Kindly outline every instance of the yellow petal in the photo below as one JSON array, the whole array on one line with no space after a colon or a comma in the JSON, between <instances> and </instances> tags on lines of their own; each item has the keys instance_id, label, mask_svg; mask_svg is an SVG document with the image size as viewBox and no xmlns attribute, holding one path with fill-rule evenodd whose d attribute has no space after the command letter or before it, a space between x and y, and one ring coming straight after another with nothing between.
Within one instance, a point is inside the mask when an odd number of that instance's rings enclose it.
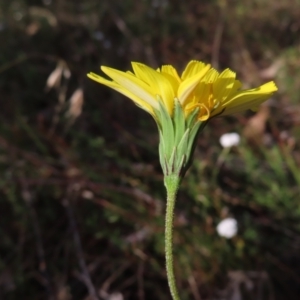
<instances>
[{"instance_id":1,"label":"yellow petal","mask_svg":"<svg viewBox=\"0 0 300 300\"><path fill-rule=\"evenodd\" d=\"M183 105L184 105L189 96L196 86L201 80L203 78L210 68L210 65L206 65L203 69L202 67L201 70L193 76L189 77L182 82L179 87L178 92L178 98L182 106Z\"/></svg>"},{"instance_id":2,"label":"yellow petal","mask_svg":"<svg viewBox=\"0 0 300 300\"><path fill-rule=\"evenodd\" d=\"M214 83L213 86L213 95L216 100L222 102L226 99L231 92L233 87L234 87L235 79L236 74L229 69L227 69L222 72Z\"/></svg>"},{"instance_id":3,"label":"yellow petal","mask_svg":"<svg viewBox=\"0 0 300 300\"><path fill-rule=\"evenodd\" d=\"M161 98L170 115L173 113L174 104L174 100L176 93L175 87L168 79L164 74L160 73L149 67L143 64L137 63L132 63L133 70L137 77L139 78L149 85L153 89L153 93Z\"/></svg>"},{"instance_id":4,"label":"yellow petal","mask_svg":"<svg viewBox=\"0 0 300 300\"><path fill-rule=\"evenodd\" d=\"M196 86L194 93L194 97L193 102L196 103L201 103L206 105L207 107L208 105L208 103L209 97L211 93L211 84L208 84L202 81Z\"/></svg>"},{"instance_id":5,"label":"yellow petal","mask_svg":"<svg viewBox=\"0 0 300 300\"><path fill-rule=\"evenodd\" d=\"M236 96L236 94L241 87L242 85L240 81L239 80L235 80L233 86L229 95L228 94L228 99L231 99L235 94Z\"/></svg>"},{"instance_id":6,"label":"yellow petal","mask_svg":"<svg viewBox=\"0 0 300 300\"><path fill-rule=\"evenodd\" d=\"M223 109L225 109L222 115L226 115L233 114L249 109L255 108L269 98L272 94L278 90L278 89L273 81L265 84L257 88L238 92L230 99L228 99L221 105ZM216 113L214 110L214 116Z\"/></svg>"},{"instance_id":7,"label":"yellow petal","mask_svg":"<svg viewBox=\"0 0 300 300\"><path fill-rule=\"evenodd\" d=\"M183 79L181 80L186 80L186 79L195 75L200 72L204 67L205 69L206 64L198 61L193 60L191 61L190 61L183 72L181 78Z\"/></svg>"},{"instance_id":8,"label":"yellow petal","mask_svg":"<svg viewBox=\"0 0 300 300\"><path fill-rule=\"evenodd\" d=\"M158 109L158 104L157 100L150 87L144 82L140 79L129 73L122 72L118 70L103 66L101 68L103 72L107 74L110 77L117 83L125 89L129 91L131 93L135 95L142 100L147 103L154 108Z\"/></svg>"},{"instance_id":9,"label":"yellow petal","mask_svg":"<svg viewBox=\"0 0 300 300\"><path fill-rule=\"evenodd\" d=\"M117 83L106 79L94 73L90 73L86 75L91 79L109 87L115 90L129 98L134 101L136 105L140 107L149 113L154 116L154 112L151 106L146 102L137 97L137 96L121 86Z\"/></svg>"},{"instance_id":10,"label":"yellow petal","mask_svg":"<svg viewBox=\"0 0 300 300\"><path fill-rule=\"evenodd\" d=\"M216 81L219 75L219 72L213 68L210 68L208 72L207 72L202 80L203 82L208 83L212 83Z\"/></svg>"},{"instance_id":11,"label":"yellow petal","mask_svg":"<svg viewBox=\"0 0 300 300\"><path fill-rule=\"evenodd\" d=\"M171 75L167 73L161 72L163 73L161 73L163 77L167 80L172 87L173 92L174 90L175 95L177 95L178 87L179 89L180 82L178 82L176 78L175 78Z\"/></svg>"},{"instance_id":12,"label":"yellow petal","mask_svg":"<svg viewBox=\"0 0 300 300\"><path fill-rule=\"evenodd\" d=\"M161 68L161 73L165 74L169 74L170 75L175 79L178 84L182 81L181 80L178 74L176 69L173 66L169 65L163 65Z\"/></svg>"}]
</instances>

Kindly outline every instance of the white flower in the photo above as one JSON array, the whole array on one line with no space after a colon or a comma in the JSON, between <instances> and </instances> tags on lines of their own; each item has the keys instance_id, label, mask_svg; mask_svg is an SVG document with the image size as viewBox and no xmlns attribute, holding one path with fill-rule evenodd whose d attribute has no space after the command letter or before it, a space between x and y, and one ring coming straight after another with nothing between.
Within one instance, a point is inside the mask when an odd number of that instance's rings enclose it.
<instances>
[{"instance_id":1,"label":"white flower","mask_svg":"<svg viewBox=\"0 0 300 300\"><path fill-rule=\"evenodd\" d=\"M237 146L240 142L240 135L238 133L232 132L234 133L226 133L221 136L219 141L222 147L225 148L231 147L233 146Z\"/></svg>"},{"instance_id":2,"label":"white flower","mask_svg":"<svg viewBox=\"0 0 300 300\"><path fill-rule=\"evenodd\" d=\"M228 239L233 237L237 234L238 226L236 219L232 218L227 218L223 220L217 225L217 228L216 228L219 235Z\"/></svg>"}]
</instances>

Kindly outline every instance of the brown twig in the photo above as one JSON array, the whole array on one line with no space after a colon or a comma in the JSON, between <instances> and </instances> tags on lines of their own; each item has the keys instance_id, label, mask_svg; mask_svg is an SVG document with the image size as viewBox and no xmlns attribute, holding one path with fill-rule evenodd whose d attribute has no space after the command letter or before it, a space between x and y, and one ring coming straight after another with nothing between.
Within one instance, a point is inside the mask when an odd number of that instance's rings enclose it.
<instances>
[{"instance_id":1,"label":"brown twig","mask_svg":"<svg viewBox=\"0 0 300 300\"><path fill-rule=\"evenodd\" d=\"M202 299L198 289L197 283L194 276L192 275L194 274L191 274L188 279L188 282L189 284L193 295L196 300L200 300Z\"/></svg>"},{"instance_id":2,"label":"brown twig","mask_svg":"<svg viewBox=\"0 0 300 300\"><path fill-rule=\"evenodd\" d=\"M213 41L212 50L212 66L217 69L219 68L219 57L220 49L222 38L224 27L226 11L226 2L220 1L219 6L220 14L215 33Z\"/></svg>"},{"instance_id":3,"label":"brown twig","mask_svg":"<svg viewBox=\"0 0 300 300\"><path fill-rule=\"evenodd\" d=\"M144 280L145 264L144 260L140 260L138 267L137 274L138 293L138 298L141 300L145 300L144 284Z\"/></svg>"},{"instance_id":4,"label":"brown twig","mask_svg":"<svg viewBox=\"0 0 300 300\"><path fill-rule=\"evenodd\" d=\"M112 283L123 274L124 271L129 267L131 263L130 262L126 262L120 266L114 273L105 280L100 289L100 292L103 298L107 298L108 292L107 292Z\"/></svg>"},{"instance_id":5,"label":"brown twig","mask_svg":"<svg viewBox=\"0 0 300 300\"><path fill-rule=\"evenodd\" d=\"M45 287L48 297L49 300L54 300L54 293L50 279L50 278L45 257L45 253L42 238L42 234L39 223L37 214L35 209L32 203L33 197L31 193L27 188L23 187L22 195L23 199L27 206L29 211L30 219L32 222L33 230L36 242L36 250L39 262L39 269L41 276L42 274L42 279L41 281Z\"/></svg>"},{"instance_id":6,"label":"brown twig","mask_svg":"<svg viewBox=\"0 0 300 300\"><path fill-rule=\"evenodd\" d=\"M155 58L154 53L152 47L148 44L147 46L146 40L142 41L136 37L135 36L127 25L124 19L123 19L118 15L114 6L108 1L107 3L109 10L111 16L116 26L124 35L128 40L130 40L132 45L131 50L134 54L134 55L138 55L140 53L144 52L149 63L154 66L157 65L157 61Z\"/></svg>"},{"instance_id":7,"label":"brown twig","mask_svg":"<svg viewBox=\"0 0 300 300\"><path fill-rule=\"evenodd\" d=\"M95 287L91 279L88 268L85 261L84 256L81 240L78 231L77 227L73 210L68 199L69 195L65 195L67 196L63 199L63 204L66 210L70 226L71 232L72 232L75 249L78 260L79 266L81 270L81 274L78 277L83 281L87 288L90 296L91 300L99 300L99 298Z\"/></svg>"}]
</instances>

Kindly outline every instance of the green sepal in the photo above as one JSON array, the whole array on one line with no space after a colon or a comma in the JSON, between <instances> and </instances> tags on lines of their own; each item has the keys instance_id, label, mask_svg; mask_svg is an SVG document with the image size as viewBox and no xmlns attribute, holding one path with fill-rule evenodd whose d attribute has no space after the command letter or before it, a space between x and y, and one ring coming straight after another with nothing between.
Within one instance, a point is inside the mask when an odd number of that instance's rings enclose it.
<instances>
[{"instance_id":1,"label":"green sepal","mask_svg":"<svg viewBox=\"0 0 300 300\"><path fill-rule=\"evenodd\" d=\"M172 145L174 145L175 131L175 130L172 119L165 107L161 101L159 101L159 110L160 118L159 118L161 126L161 130L163 135L164 143L164 152L165 150L167 156L171 155L172 151Z\"/></svg>"},{"instance_id":2,"label":"green sepal","mask_svg":"<svg viewBox=\"0 0 300 300\"><path fill-rule=\"evenodd\" d=\"M175 143L178 144L182 138L183 135L185 131L185 117L184 112L178 99L175 99L174 112L173 120L175 129Z\"/></svg>"},{"instance_id":3,"label":"green sepal","mask_svg":"<svg viewBox=\"0 0 300 300\"><path fill-rule=\"evenodd\" d=\"M197 122L198 112L199 114L199 108L197 108L191 112L188 116L186 120L186 126L187 128L191 128L193 125L194 124Z\"/></svg>"},{"instance_id":4,"label":"green sepal","mask_svg":"<svg viewBox=\"0 0 300 300\"><path fill-rule=\"evenodd\" d=\"M197 137L200 131L201 125L204 123L197 122L193 127L190 132L188 145L187 146L186 150L188 159L186 163L186 170L189 168L192 162L197 139Z\"/></svg>"},{"instance_id":5,"label":"green sepal","mask_svg":"<svg viewBox=\"0 0 300 300\"><path fill-rule=\"evenodd\" d=\"M168 162L167 163L167 173L170 174L176 173L177 168L176 163L177 153L177 149L176 145L173 149L173 150Z\"/></svg>"},{"instance_id":6,"label":"green sepal","mask_svg":"<svg viewBox=\"0 0 300 300\"><path fill-rule=\"evenodd\" d=\"M163 170L163 173L166 174L167 170L167 161L164 149L165 149L164 141L162 133L162 132L159 128L159 141L160 139L159 146L159 157L161 166Z\"/></svg>"},{"instance_id":7,"label":"green sepal","mask_svg":"<svg viewBox=\"0 0 300 300\"><path fill-rule=\"evenodd\" d=\"M178 99L174 99L174 111L171 117L161 100L158 98L159 105L159 109L155 111L156 119L158 124L160 139L159 150L160 162L165 176L174 175L178 176L182 178L192 162L192 158L195 148L197 135L201 129L205 126L206 122L200 122L198 119L198 115L199 109L197 108L193 111L185 119L185 113Z\"/></svg>"},{"instance_id":8,"label":"green sepal","mask_svg":"<svg viewBox=\"0 0 300 300\"><path fill-rule=\"evenodd\" d=\"M185 165L186 161L187 160L189 155L188 154L186 151L186 147L188 143L190 138L189 135L190 132L189 127L185 132L180 141L177 147L178 155L180 158L181 156L181 160L177 162L177 167L181 169L185 169Z\"/></svg>"}]
</instances>

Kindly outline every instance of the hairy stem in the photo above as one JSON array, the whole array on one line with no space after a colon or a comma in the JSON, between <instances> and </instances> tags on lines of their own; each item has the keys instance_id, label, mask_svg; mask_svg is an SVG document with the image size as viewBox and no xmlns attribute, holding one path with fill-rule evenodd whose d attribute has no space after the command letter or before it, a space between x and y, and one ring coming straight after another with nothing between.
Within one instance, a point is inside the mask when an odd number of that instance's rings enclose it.
<instances>
[{"instance_id":1,"label":"hairy stem","mask_svg":"<svg viewBox=\"0 0 300 300\"><path fill-rule=\"evenodd\" d=\"M179 187L180 179L177 175L169 175L164 178L165 185L167 192L167 201L165 221L165 253L166 263L167 277L170 290L173 300L180 300L176 286L173 264L173 237L172 233L173 229L173 223L174 207L175 205L177 192Z\"/></svg>"}]
</instances>

